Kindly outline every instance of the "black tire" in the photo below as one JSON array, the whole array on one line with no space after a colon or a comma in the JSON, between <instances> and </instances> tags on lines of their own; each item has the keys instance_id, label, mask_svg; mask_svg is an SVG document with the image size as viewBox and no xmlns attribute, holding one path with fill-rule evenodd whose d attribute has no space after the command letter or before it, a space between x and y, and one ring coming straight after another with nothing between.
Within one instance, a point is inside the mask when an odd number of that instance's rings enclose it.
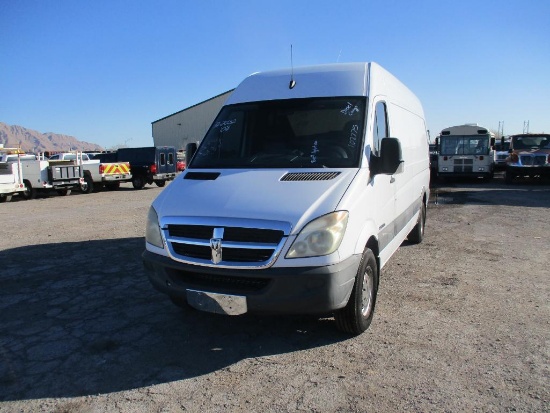
<instances>
[{"instance_id":1,"label":"black tire","mask_svg":"<svg viewBox=\"0 0 550 413\"><path fill-rule=\"evenodd\" d=\"M143 178L139 176L134 176L132 179L132 184L135 189L141 189L145 186L145 182Z\"/></svg>"},{"instance_id":2,"label":"black tire","mask_svg":"<svg viewBox=\"0 0 550 413\"><path fill-rule=\"evenodd\" d=\"M0 194L0 203L6 202L10 202L12 198L12 194Z\"/></svg>"},{"instance_id":3,"label":"black tire","mask_svg":"<svg viewBox=\"0 0 550 413\"><path fill-rule=\"evenodd\" d=\"M57 189L56 192L61 196L67 196L71 194L71 189Z\"/></svg>"},{"instance_id":4,"label":"black tire","mask_svg":"<svg viewBox=\"0 0 550 413\"><path fill-rule=\"evenodd\" d=\"M347 305L334 313L337 328L344 332L356 335L360 334L367 330L371 323L374 315L378 285L378 266L373 252L367 247L363 254L357 273L353 289Z\"/></svg>"},{"instance_id":5,"label":"black tire","mask_svg":"<svg viewBox=\"0 0 550 413\"><path fill-rule=\"evenodd\" d=\"M422 242L424 236L426 216L426 206L423 201L422 204L417 222L417 223L410 233L408 235L408 240L414 244L418 244Z\"/></svg>"},{"instance_id":6,"label":"black tire","mask_svg":"<svg viewBox=\"0 0 550 413\"><path fill-rule=\"evenodd\" d=\"M157 186L160 187L164 187L166 183L166 181L164 180L158 180L154 181Z\"/></svg>"},{"instance_id":7,"label":"black tire","mask_svg":"<svg viewBox=\"0 0 550 413\"><path fill-rule=\"evenodd\" d=\"M88 194L92 192L94 188L94 184L92 179L91 176L87 175L85 175L84 178L84 183L81 184L80 188L82 193L84 194Z\"/></svg>"},{"instance_id":8,"label":"black tire","mask_svg":"<svg viewBox=\"0 0 550 413\"><path fill-rule=\"evenodd\" d=\"M32 199L34 199L36 196L36 191L28 180L24 180L24 185L25 189L22 193L23 198L27 200Z\"/></svg>"}]
</instances>

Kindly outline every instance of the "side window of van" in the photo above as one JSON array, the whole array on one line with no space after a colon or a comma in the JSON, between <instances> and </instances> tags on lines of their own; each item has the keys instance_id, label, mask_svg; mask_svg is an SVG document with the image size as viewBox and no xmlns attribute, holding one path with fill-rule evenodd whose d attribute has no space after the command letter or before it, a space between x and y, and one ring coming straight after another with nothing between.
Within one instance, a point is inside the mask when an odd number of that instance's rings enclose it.
<instances>
[{"instance_id":1,"label":"side window of van","mask_svg":"<svg viewBox=\"0 0 550 413\"><path fill-rule=\"evenodd\" d=\"M389 136L386 105L385 102L378 102L375 107L375 122L373 134L374 151L375 155L379 155L380 145L382 138Z\"/></svg>"}]
</instances>

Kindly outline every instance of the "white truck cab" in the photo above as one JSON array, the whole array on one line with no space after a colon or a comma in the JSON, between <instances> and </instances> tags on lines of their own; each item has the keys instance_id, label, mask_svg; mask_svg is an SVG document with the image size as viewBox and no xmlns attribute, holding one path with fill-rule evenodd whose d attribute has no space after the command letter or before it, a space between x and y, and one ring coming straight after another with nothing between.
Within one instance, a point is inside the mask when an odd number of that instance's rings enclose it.
<instances>
[{"instance_id":1,"label":"white truck cab","mask_svg":"<svg viewBox=\"0 0 550 413\"><path fill-rule=\"evenodd\" d=\"M74 161L85 164L88 163L98 163L99 165L99 160L92 160L87 153L77 152L68 152L66 153L58 153L53 155L48 158L48 160L63 161Z\"/></svg>"},{"instance_id":2,"label":"white truck cab","mask_svg":"<svg viewBox=\"0 0 550 413\"><path fill-rule=\"evenodd\" d=\"M231 95L199 146L187 145L187 169L155 199L149 211L143 260L153 286L168 295L174 303L212 312L236 315L247 312L289 314L333 314L339 329L355 335L367 330L373 317L380 271L405 239L415 242L422 241L429 193L429 161L428 138L422 106L416 97L399 81L376 63L351 63L298 68L253 74L244 80Z\"/></svg>"}]
</instances>

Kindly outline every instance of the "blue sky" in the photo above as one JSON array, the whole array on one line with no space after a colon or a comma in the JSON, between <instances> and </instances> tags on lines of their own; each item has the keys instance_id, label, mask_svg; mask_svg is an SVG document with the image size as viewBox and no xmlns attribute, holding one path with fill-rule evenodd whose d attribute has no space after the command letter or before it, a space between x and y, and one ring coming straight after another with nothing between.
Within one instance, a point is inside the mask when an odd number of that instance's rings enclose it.
<instances>
[{"instance_id":1,"label":"blue sky","mask_svg":"<svg viewBox=\"0 0 550 413\"><path fill-rule=\"evenodd\" d=\"M361 0L272 0L132 1L0 0L0 122L46 132L62 133L109 148L115 145L152 146L151 122L234 88L245 77L252 72L289 67L292 43L294 66L339 62L376 61L402 80L422 101L432 138L444 127L474 122L496 131L503 121L505 134L522 132L527 120L530 132L550 132L550 0L495 1L473 0L449 1Z\"/></svg>"}]
</instances>

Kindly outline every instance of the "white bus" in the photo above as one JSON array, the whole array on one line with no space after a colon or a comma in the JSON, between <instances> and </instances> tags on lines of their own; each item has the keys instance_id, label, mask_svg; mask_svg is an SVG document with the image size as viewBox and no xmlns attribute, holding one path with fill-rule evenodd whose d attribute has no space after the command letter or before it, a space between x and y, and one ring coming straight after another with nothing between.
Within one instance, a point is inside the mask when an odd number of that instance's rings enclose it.
<instances>
[{"instance_id":1,"label":"white bus","mask_svg":"<svg viewBox=\"0 0 550 413\"><path fill-rule=\"evenodd\" d=\"M452 177L482 177L490 180L494 174L494 159L493 148L495 141L494 134L487 129L476 124L466 124L464 125L454 126L443 129L436 140L438 147L438 168L437 175L439 178Z\"/></svg>"}]
</instances>

